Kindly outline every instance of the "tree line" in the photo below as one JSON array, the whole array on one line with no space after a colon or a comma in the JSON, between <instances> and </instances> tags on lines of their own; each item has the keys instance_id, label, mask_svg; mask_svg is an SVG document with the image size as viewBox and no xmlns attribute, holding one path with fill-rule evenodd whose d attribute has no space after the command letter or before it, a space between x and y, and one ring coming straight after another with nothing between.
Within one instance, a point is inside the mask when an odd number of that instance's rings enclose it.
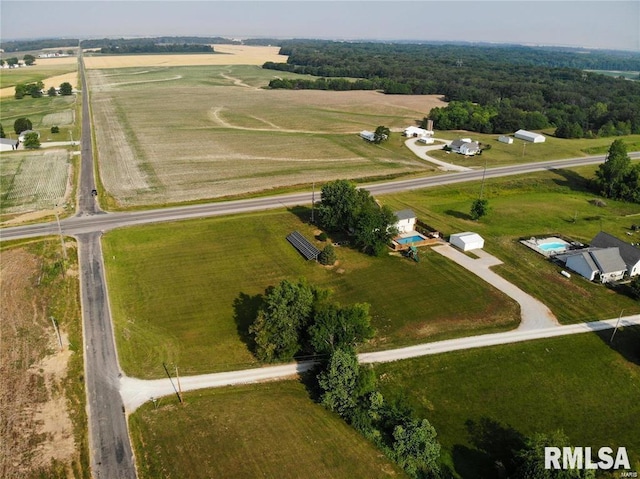
<instances>
[{"instance_id":1,"label":"tree line","mask_svg":"<svg viewBox=\"0 0 640 479\"><path fill-rule=\"evenodd\" d=\"M488 133L501 133L525 127L533 129L555 127L559 137L573 137L640 133L640 83L567 67L570 58L586 56L573 52L517 47L499 47L363 43L344 43L324 41L292 41L281 46L281 53L289 56L287 63L265 62L264 68L323 77L319 79L273 79L270 88L359 89L376 89L388 94L441 94L447 102L459 102L451 110L443 109L434 114L434 125L440 129L459 128ZM640 70L640 54L599 53L590 60L581 60L583 68L604 67L608 60L622 62L619 66ZM549 66L556 55L558 59L553 66Z\"/></svg>"},{"instance_id":2,"label":"tree line","mask_svg":"<svg viewBox=\"0 0 640 479\"><path fill-rule=\"evenodd\" d=\"M15 99L21 99L28 95L29 95L33 98L39 98L43 96L44 84L41 80L36 82L26 83L18 83L15 87L15 93L14 95ZM73 86L68 82L63 82L58 89L52 86L46 92L49 97L57 96L59 94L63 96L68 96L73 94Z\"/></svg>"},{"instance_id":3,"label":"tree line","mask_svg":"<svg viewBox=\"0 0 640 479\"><path fill-rule=\"evenodd\" d=\"M167 53L214 53L214 49L212 46L203 44L190 44L186 43L178 44L166 44L144 43L139 44L121 45L110 45L101 48L100 52L104 54L135 54L152 53L156 54Z\"/></svg>"},{"instance_id":4,"label":"tree line","mask_svg":"<svg viewBox=\"0 0 640 479\"><path fill-rule=\"evenodd\" d=\"M157 45L171 45L196 44L200 45L215 44L241 44L241 41L220 37L175 36L161 36L157 37L127 38L107 38L82 40L81 44L82 48L125 47L139 46L152 44Z\"/></svg>"}]
</instances>

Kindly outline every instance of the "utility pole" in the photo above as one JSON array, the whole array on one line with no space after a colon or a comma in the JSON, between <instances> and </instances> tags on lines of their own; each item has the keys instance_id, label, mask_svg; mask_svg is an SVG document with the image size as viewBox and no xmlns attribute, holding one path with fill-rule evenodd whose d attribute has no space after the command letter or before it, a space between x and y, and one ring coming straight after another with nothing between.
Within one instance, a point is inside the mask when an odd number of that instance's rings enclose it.
<instances>
[{"instance_id":1,"label":"utility pole","mask_svg":"<svg viewBox=\"0 0 640 479\"><path fill-rule=\"evenodd\" d=\"M612 334L609 342L611 344L616 333L621 319L622 313L624 312L624 308L620 313L620 314L616 323L616 325Z\"/></svg>"},{"instance_id":2,"label":"utility pole","mask_svg":"<svg viewBox=\"0 0 640 479\"><path fill-rule=\"evenodd\" d=\"M311 223L314 224L314 213L315 195L315 182L313 182L312 185L312 206L311 219Z\"/></svg>"},{"instance_id":3,"label":"utility pole","mask_svg":"<svg viewBox=\"0 0 640 479\"><path fill-rule=\"evenodd\" d=\"M181 403L182 403L182 399L180 394L176 388L174 384L171 376L165 363L163 361L163 368L164 368L166 373L170 380L172 386L180 402Z\"/></svg>"},{"instance_id":4,"label":"utility pole","mask_svg":"<svg viewBox=\"0 0 640 479\"><path fill-rule=\"evenodd\" d=\"M175 369L178 387L178 395L181 403L184 404L183 401L181 387L178 373L178 369L177 365L175 365Z\"/></svg>"},{"instance_id":5,"label":"utility pole","mask_svg":"<svg viewBox=\"0 0 640 479\"><path fill-rule=\"evenodd\" d=\"M65 279L65 270L67 262L67 256L66 247L62 233L62 231L58 213L57 208L57 202L54 206L54 211L56 218L57 226L62 248L63 258L63 262L62 275Z\"/></svg>"},{"instance_id":6,"label":"utility pole","mask_svg":"<svg viewBox=\"0 0 640 479\"><path fill-rule=\"evenodd\" d=\"M523 140L523 149L522 156L524 159L525 155L526 141L525 143Z\"/></svg>"},{"instance_id":7,"label":"utility pole","mask_svg":"<svg viewBox=\"0 0 640 479\"><path fill-rule=\"evenodd\" d=\"M60 351L62 352L64 348L63 347L61 335L56 321L54 317L50 317L50 318L53 324L53 326L57 335L60 347Z\"/></svg>"}]
</instances>

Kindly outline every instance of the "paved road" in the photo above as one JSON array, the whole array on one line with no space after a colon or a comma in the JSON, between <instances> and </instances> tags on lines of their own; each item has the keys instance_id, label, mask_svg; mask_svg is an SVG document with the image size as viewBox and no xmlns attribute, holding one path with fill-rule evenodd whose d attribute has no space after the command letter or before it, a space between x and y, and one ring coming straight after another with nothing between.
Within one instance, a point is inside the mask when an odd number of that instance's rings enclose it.
<instances>
[{"instance_id":1,"label":"paved road","mask_svg":"<svg viewBox=\"0 0 640 479\"><path fill-rule=\"evenodd\" d=\"M93 478L122 479L136 479L136 474L123 401L119 393L119 381L120 371L111 323L100 238L101 232L76 233L78 247L83 328L85 380L87 399L90 455ZM80 55L79 66L83 86L82 151L80 174L80 188L78 198L76 220L92 217L102 212L91 192L95 187L93 164L91 130L88 103L88 96L83 61Z\"/></svg>"},{"instance_id":2,"label":"paved road","mask_svg":"<svg viewBox=\"0 0 640 479\"><path fill-rule=\"evenodd\" d=\"M88 411L91 466L94 478L123 479L135 478L136 475L122 399L119 390L119 380L120 372L111 324L111 318L108 304L102 252L100 242L100 233L77 235L79 249L80 279L83 322L83 340L85 348L85 381Z\"/></svg>"},{"instance_id":3,"label":"paved road","mask_svg":"<svg viewBox=\"0 0 640 479\"><path fill-rule=\"evenodd\" d=\"M83 179L82 192L89 190L89 199L84 195L81 202L87 209L80 215L60 221L65 234L71 235L101 231L127 226L233 214L260 211L306 204L310 204L312 200L312 192L306 192L269 197L221 202L179 207L132 212L107 213L85 216L90 211L102 213L90 194L89 184L93 184L92 178L88 180ZM394 181L362 186L375 195L386 194L483 179L483 170L475 170L436 176ZM492 178L601 163L605 159L604 155L588 157L524 164L488 169L485 178ZM0 229L0 240L7 240L57 234L57 226L55 222ZM635 152L629 155L633 158L640 158L640 152ZM89 171L90 167L85 166L83 172ZM86 146L83 142L83 151Z\"/></svg>"},{"instance_id":4,"label":"paved road","mask_svg":"<svg viewBox=\"0 0 640 479\"><path fill-rule=\"evenodd\" d=\"M360 363L381 363L460 350L499 345L552 337L598 331L614 328L619 319L615 319L529 330L518 330L435 342L391 350L358 354ZM254 383L291 377L310 369L316 363L308 361L277 366L194 376L180 377L180 384L182 391L187 391L232 385ZM132 412L151 398L159 398L173 394L175 384L168 379L143 380L122 376L120 383L120 392L128 411ZM618 326L640 326L640 314L621 318Z\"/></svg>"}]
</instances>

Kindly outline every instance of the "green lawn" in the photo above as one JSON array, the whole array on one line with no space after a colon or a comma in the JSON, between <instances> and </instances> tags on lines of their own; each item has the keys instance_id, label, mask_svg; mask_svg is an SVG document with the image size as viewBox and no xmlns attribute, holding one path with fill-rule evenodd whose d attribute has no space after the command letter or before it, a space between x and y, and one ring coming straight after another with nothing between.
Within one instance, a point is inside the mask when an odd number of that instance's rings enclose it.
<instances>
[{"instance_id":1,"label":"green lawn","mask_svg":"<svg viewBox=\"0 0 640 479\"><path fill-rule=\"evenodd\" d=\"M491 145L491 149L484 151L482 155L469 157L463 155L437 150L429 154L435 158L458 165L476 168L483 168L486 162L488 167L504 166L512 164L531 162L605 154L613 141L619 137L612 137L592 139L564 139L546 136L546 142L536 144L517 139L510 145L499 142L497 134L479 134L474 132L460 131L437 131L435 137L453 140L468 137L484 144ZM627 146L628 151L640 151L640 135L630 135L618 138L623 140Z\"/></svg>"},{"instance_id":2,"label":"green lawn","mask_svg":"<svg viewBox=\"0 0 640 479\"><path fill-rule=\"evenodd\" d=\"M376 448L337 416L311 401L304 387L299 382L287 381L274 383L201 391L185 394L185 406L179 406L173 398L162 398L157 410L149 402L130 417L130 428L140 478L258 478L366 478L405 477L403 473Z\"/></svg>"},{"instance_id":3,"label":"green lawn","mask_svg":"<svg viewBox=\"0 0 640 479\"><path fill-rule=\"evenodd\" d=\"M517 325L517 305L505 296L455 264L427 249L421 252L421 261L417 263L398 257L372 258L348 248L337 248L339 264L331 269L304 260L284 238L292 231L297 229L311 239L315 231L292 212L274 211L231 218L216 218L117 230L104 235L104 251L111 303L121 363L127 373L139 377L159 377L163 375L162 361L176 362L185 375L255 366L255 360L243 341L249 324L254 320L259 297L267 287L285 279L307 278L310 283L333 290L335 300L344 304L368 301L377 335L368 348L389 348L443 338L509 329ZM464 284L466 294L461 301L457 284Z\"/></svg>"},{"instance_id":4,"label":"green lawn","mask_svg":"<svg viewBox=\"0 0 640 479\"><path fill-rule=\"evenodd\" d=\"M488 199L491 213L480 221L470 220L469 213L472 201L479 195L479 183L468 183L385 196L382 200L395 209L412 208L419 218L447 235L462 231L476 231L485 238L485 249L502 260L504 264L495 268L496 272L536 297L549 306L561 322L567 323L617 317L622 308L626 314L640 313L640 303L601 285L591 283L576 274L567 279L560 275L561 268L547 261L540 255L520 244L518 239L559 234L587 244L601 229L629 242L640 242L640 233L629 235L631 224L640 222L640 205L606 200L606 207L598 207L590 202L597 197L587 190L587 180L593 176L595 167L584 167L574 170L560 170L515 177L487 180L484 189L484 197Z\"/></svg>"},{"instance_id":5,"label":"green lawn","mask_svg":"<svg viewBox=\"0 0 640 479\"><path fill-rule=\"evenodd\" d=\"M74 139L78 140L78 134L71 124L75 118L76 100L76 95L51 97L45 96L38 98L32 98L28 96L20 100L9 98L2 99L1 106L0 120L7 137L16 138L17 136L14 131L14 123L17 118L28 118L32 123L33 129L39 131L41 135L40 141L70 141L69 131L73 131ZM50 133L50 127L54 124L58 125L60 131L56 134Z\"/></svg>"},{"instance_id":6,"label":"green lawn","mask_svg":"<svg viewBox=\"0 0 640 479\"><path fill-rule=\"evenodd\" d=\"M494 449L501 450L501 440L506 437L529 436L537 432L550 433L561 428L574 446L611 447L626 447L634 470L640 470L640 436L637 431L640 414L640 328L636 327L618 331L611 349L609 342L611 331L595 334L582 334L482 349L456 352L375 366L385 395L405 397L419 415L427 417L436 429L443 448L443 459L461 478L497 477L492 458L485 451ZM469 427L469 422L486 425L480 430L490 434L484 440Z\"/></svg>"}]
</instances>

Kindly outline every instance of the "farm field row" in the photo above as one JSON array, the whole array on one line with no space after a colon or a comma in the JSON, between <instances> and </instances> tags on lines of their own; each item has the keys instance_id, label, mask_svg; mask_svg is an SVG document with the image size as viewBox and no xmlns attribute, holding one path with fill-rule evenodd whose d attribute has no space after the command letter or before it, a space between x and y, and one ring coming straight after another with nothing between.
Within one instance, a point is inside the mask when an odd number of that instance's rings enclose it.
<instances>
[{"instance_id":1,"label":"farm field row","mask_svg":"<svg viewBox=\"0 0 640 479\"><path fill-rule=\"evenodd\" d=\"M257 67L241 66L152 68L89 71L101 178L107 192L121 206L168 203L245 194L275 188L344 177L355 178L406 174L432 169L406 151L402 155L387 148L366 143L358 136L358 132L384 123L390 127L401 127L414 122L432 107L442 103L434 97L389 97L376 92L274 91L261 89L274 74Z\"/></svg>"},{"instance_id":2,"label":"farm field row","mask_svg":"<svg viewBox=\"0 0 640 479\"><path fill-rule=\"evenodd\" d=\"M513 328L518 324L517 306L500 293L427 248L421 251L421 262L415 263L396 257L370 258L348 248L338 248L339 265L330 270L304 261L285 240L286 235L297 229L311 239L318 231L308 224L309 208L295 208L286 213L275 211L229 218L219 218L125 229L105 234L105 256L117 341L123 366L129 375L146 378L162 375L161 360L178 362L186 375L254 366L255 361L247 345L247 331L265 289L283 279L305 277L313 284L332 289L337 302L369 302L377 334L365 350L384 349L445 338ZM484 187L493 212L481 222L472 221L467 213L478 192L479 184L459 185L386 196L377 199L397 210L412 207L419 218L447 235L459 231L478 231L486 240L485 249L505 262L496 271L549 306L561 322L568 323L615 317L624 307L626 314L640 313L640 304L627 296L574 275L568 279L559 274L561 269L519 243L518 239L547 234L561 234L587 243L601 228L621 237L634 220L628 216L640 213L638 205L609 201L604 209L589 203L593 196L583 188L584 176L593 175L593 167L574 171L540 173L523 177L493 180Z\"/></svg>"},{"instance_id":3,"label":"farm field row","mask_svg":"<svg viewBox=\"0 0 640 479\"><path fill-rule=\"evenodd\" d=\"M216 54L165 54L131 55L93 55L88 51L84 56L86 69L104 69L138 67L202 66L237 65L261 65L268 61L285 63L288 57L279 54L280 47L271 46L223 45L213 44Z\"/></svg>"},{"instance_id":4,"label":"farm field row","mask_svg":"<svg viewBox=\"0 0 640 479\"><path fill-rule=\"evenodd\" d=\"M70 200L70 196L73 189L70 180L73 176L71 171L72 167L67 150L50 149L39 151L22 151L0 155L0 197L2 201L0 212L2 216L44 209L52 209L56 204L61 205Z\"/></svg>"}]
</instances>

